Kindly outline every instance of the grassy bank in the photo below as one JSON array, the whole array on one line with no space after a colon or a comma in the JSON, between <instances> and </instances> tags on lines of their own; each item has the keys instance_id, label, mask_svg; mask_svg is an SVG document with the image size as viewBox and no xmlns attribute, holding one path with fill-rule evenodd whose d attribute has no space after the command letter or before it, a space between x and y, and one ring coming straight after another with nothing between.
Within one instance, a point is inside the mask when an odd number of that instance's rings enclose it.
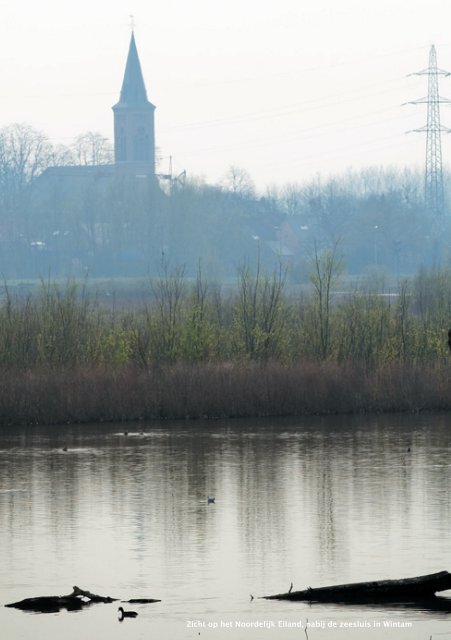
<instances>
[{"instance_id":1,"label":"grassy bank","mask_svg":"<svg viewBox=\"0 0 451 640\"><path fill-rule=\"evenodd\" d=\"M169 418L280 415L345 412L447 410L451 401L451 364L446 335L451 318L451 271L423 272L409 282L401 282L395 295L386 296L364 284L352 291L333 294L334 256L317 256L310 295L286 295L283 270L268 276L242 268L234 291L222 295L219 288L205 282L200 273L196 283L186 283L182 270L166 271L161 279L150 283L140 305L125 309L106 307L73 282L61 287L45 282L39 294L17 299L6 289L0 311L0 423L51 423Z\"/></svg>"}]
</instances>

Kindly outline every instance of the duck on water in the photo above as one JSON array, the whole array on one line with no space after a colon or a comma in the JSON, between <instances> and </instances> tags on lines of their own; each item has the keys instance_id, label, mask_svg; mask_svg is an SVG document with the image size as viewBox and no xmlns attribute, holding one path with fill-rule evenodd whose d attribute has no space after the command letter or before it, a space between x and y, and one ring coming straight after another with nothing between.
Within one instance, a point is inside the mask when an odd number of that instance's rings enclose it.
<instances>
[{"instance_id":1,"label":"duck on water","mask_svg":"<svg viewBox=\"0 0 451 640\"><path fill-rule=\"evenodd\" d=\"M124 618L136 618L138 615L138 613L134 611L124 611L123 607L119 607L118 610L118 620L122 622Z\"/></svg>"}]
</instances>

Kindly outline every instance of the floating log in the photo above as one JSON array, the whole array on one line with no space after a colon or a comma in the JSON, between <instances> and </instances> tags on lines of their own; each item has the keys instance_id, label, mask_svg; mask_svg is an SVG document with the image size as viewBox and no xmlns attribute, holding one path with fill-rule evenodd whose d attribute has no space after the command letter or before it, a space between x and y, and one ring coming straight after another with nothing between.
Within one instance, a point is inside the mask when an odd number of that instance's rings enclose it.
<instances>
[{"instance_id":1,"label":"floating log","mask_svg":"<svg viewBox=\"0 0 451 640\"><path fill-rule=\"evenodd\" d=\"M53 613L58 612L63 609L70 611L79 610L93 603L112 603L118 599L107 596L101 596L79 588L74 585L72 593L64 596L48 596L27 598L18 602L7 604L4 606L20 609L26 611L31 611L43 613Z\"/></svg>"},{"instance_id":2,"label":"floating log","mask_svg":"<svg viewBox=\"0 0 451 640\"><path fill-rule=\"evenodd\" d=\"M394 580L385 580L344 584L318 588L311 588L301 591L291 591L276 595L262 596L266 599L291 600L296 601L357 603L361 602L372 603L382 601L404 602L424 600L434 597L437 592L451 589L451 574L446 571L410 578Z\"/></svg>"},{"instance_id":3,"label":"floating log","mask_svg":"<svg viewBox=\"0 0 451 640\"><path fill-rule=\"evenodd\" d=\"M158 599L142 598L131 598L133 599L126 600L122 600L122 602L126 603L135 604L146 604L160 602L162 601Z\"/></svg>"},{"instance_id":4,"label":"floating log","mask_svg":"<svg viewBox=\"0 0 451 640\"><path fill-rule=\"evenodd\" d=\"M109 596L101 596L90 592L86 590L83 590L76 586L74 586L72 596L86 598L90 601L86 604L93 603L111 603L118 600L117 598L113 598Z\"/></svg>"}]
</instances>

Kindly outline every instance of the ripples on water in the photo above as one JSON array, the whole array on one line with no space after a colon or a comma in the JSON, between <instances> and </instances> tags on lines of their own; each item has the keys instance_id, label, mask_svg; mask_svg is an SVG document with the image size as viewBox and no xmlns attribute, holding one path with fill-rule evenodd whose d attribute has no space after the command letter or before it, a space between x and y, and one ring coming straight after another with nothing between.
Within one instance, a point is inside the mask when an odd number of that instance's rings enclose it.
<instances>
[{"instance_id":1,"label":"ripples on water","mask_svg":"<svg viewBox=\"0 0 451 640\"><path fill-rule=\"evenodd\" d=\"M273 421L170 423L127 427L99 425L3 430L0 439L0 603L33 596L69 593L73 585L120 598L155 597L164 601L153 605L134 605L139 618L118 623L115 605L95 605L78 613L36 615L0 608L1 635L8 640L126 638L203 638L306 638L300 625L310 620L309 638L424 638L451 631L449 615L399 607L345 607L258 600L249 597L286 591L293 580L295 589L354 581L417 575L450 568L450 490L451 442L448 416L405 416L401 418L339 418ZM384 627L388 622L410 623L412 627ZM216 496L215 504L207 504L207 495ZM206 626L186 626L189 620Z\"/></svg>"}]
</instances>

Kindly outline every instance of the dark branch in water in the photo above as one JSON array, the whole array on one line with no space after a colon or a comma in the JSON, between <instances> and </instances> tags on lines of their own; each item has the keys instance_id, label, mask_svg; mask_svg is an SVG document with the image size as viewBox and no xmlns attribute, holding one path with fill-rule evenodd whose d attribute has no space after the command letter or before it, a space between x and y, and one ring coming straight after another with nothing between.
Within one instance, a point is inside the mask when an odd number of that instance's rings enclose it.
<instances>
[{"instance_id":1,"label":"dark branch in water","mask_svg":"<svg viewBox=\"0 0 451 640\"><path fill-rule=\"evenodd\" d=\"M14 603L6 604L5 606L19 609L25 611L30 611L44 613L54 613L64 609L71 611L79 610L94 603L112 603L119 599L108 596L102 596L80 588L74 585L72 594L61 596L48 596L28 598ZM153 599L132 599L127 601L130 603L150 603L160 601Z\"/></svg>"},{"instance_id":2,"label":"dark branch in water","mask_svg":"<svg viewBox=\"0 0 451 640\"><path fill-rule=\"evenodd\" d=\"M371 603L384 601L389 602L412 602L431 598L435 599L435 593L451 589L451 574L446 571L410 578L394 580L384 580L368 582L353 583L317 588L311 588L301 591L290 591L280 594L263 597L267 599L272 599L317 602L357 603L362 602Z\"/></svg>"},{"instance_id":3,"label":"dark branch in water","mask_svg":"<svg viewBox=\"0 0 451 640\"><path fill-rule=\"evenodd\" d=\"M158 599L142 598L131 598L133 599L126 600L122 600L122 602L132 604L148 604L157 602L161 602L162 601Z\"/></svg>"}]
</instances>

